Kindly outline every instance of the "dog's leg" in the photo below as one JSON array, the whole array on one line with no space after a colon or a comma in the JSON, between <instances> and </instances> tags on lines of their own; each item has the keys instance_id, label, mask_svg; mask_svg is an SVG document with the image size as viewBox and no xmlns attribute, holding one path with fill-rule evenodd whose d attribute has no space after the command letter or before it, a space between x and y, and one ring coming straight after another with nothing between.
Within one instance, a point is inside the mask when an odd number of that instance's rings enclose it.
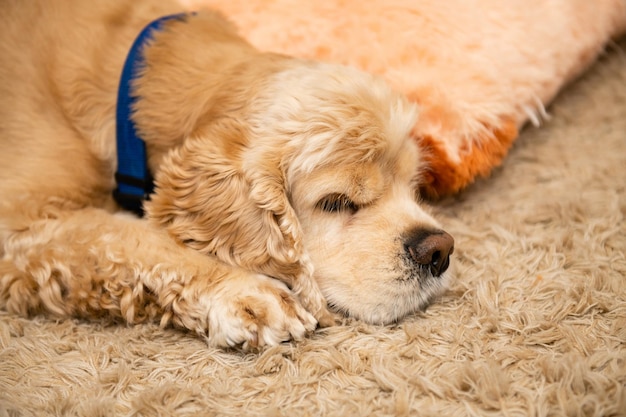
<instances>
[{"instance_id":1,"label":"dog's leg","mask_svg":"<svg viewBox=\"0 0 626 417\"><path fill-rule=\"evenodd\" d=\"M46 219L36 220L13 228L0 224L3 246L0 250L0 307L16 313L29 314L48 311L60 316L94 317L108 314L121 317L131 324L159 317L162 325L173 324L193 331L206 338L211 346L251 346L275 344L291 338L299 339L315 328L316 321L296 300L287 287L278 280L230 266L178 244L163 231L150 226L146 221L124 214L111 214L101 209L85 209L76 211L63 211Z\"/></svg>"}]
</instances>

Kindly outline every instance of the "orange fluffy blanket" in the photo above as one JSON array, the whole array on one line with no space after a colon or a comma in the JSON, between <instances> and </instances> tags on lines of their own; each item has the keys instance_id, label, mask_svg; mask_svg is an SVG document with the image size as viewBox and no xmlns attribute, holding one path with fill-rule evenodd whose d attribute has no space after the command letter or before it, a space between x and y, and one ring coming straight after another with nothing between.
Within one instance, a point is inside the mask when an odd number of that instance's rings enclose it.
<instances>
[{"instance_id":1,"label":"orange fluffy blanket","mask_svg":"<svg viewBox=\"0 0 626 417\"><path fill-rule=\"evenodd\" d=\"M537 125L546 116L545 107L565 84L591 64L610 40L626 31L626 0L368 0L181 0L188 8L210 6L221 10L235 22L244 36L260 49L351 65L383 76L395 88L420 105L420 118L414 130L414 137L425 151L427 167L423 192L432 197L458 192L477 177L486 175L501 162L522 126L529 121Z\"/></svg>"}]
</instances>

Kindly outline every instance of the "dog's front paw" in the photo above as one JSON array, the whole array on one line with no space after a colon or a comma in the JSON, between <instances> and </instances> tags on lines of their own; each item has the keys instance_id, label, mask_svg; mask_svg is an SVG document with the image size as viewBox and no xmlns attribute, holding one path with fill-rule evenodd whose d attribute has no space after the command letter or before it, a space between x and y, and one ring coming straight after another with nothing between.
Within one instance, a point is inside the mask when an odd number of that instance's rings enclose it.
<instances>
[{"instance_id":1,"label":"dog's front paw","mask_svg":"<svg viewBox=\"0 0 626 417\"><path fill-rule=\"evenodd\" d=\"M245 349L277 344L291 339L300 340L304 338L307 332L311 332L316 328L317 322L315 318L302 307L284 283L266 276L250 273L244 274L240 277L232 277L219 283L209 308L208 327L208 338L210 346L223 347L241 346Z\"/></svg>"}]
</instances>

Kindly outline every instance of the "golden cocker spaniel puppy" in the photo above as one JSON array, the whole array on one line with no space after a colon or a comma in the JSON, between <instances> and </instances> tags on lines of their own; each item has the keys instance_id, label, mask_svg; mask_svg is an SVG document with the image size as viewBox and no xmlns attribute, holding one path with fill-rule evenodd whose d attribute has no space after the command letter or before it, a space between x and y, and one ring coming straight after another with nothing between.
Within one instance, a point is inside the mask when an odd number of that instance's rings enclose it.
<instances>
[{"instance_id":1,"label":"golden cocker spaniel puppy","mask_svg":"<svg viewBox=\"0 0 626 417\"><path fill-rule=\"evenodd\" d=\"M134 323L153 319L197 332L215 346L262 346L300 338L320 324L329 326L338 312L375 323L390 323L427 305L450 281L448 267L454 241L415 199L421 154L409 136L417 116L415 108L380 80L355 69L260 52L248 44L223 17L210 11L166 17L141 32L150 22L177 11L178 6L164 1L78 0L60 2L8 0L0 17L0 308L22 314L49 313L60 316L96 317L107 313ZM131 127L148 155L131 161L145 164L146 178L129 180L123 171L128 162L119 159L126 145L118 130ZM146 186L146 199L134 207L145 214L140 218L121 208L128 199L123 187ZM119 76L130 67L130 79ZM118 114L127 100L127 113Z\"/></svg>"}]
</instances>

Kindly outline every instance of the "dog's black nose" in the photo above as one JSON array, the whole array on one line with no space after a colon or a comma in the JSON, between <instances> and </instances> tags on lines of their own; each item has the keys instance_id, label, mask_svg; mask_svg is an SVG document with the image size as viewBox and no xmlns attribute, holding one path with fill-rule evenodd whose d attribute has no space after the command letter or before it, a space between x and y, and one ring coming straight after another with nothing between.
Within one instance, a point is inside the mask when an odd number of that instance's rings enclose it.
<instances>
[{"instance_id":1,"label":"dog's black nose","mask_svg":"<svg viewBox=\"0 0 626 417\"><path fill-rule=\"evenodd\" d=\"M452 236L443 230L427 230L421 229L412 233L405 243L405 248L411 259L417 264L428 268L433 276L438 277L446 271L450 263L449 259L454 250L454 240Z\"/></svg>"}]
</instances>

